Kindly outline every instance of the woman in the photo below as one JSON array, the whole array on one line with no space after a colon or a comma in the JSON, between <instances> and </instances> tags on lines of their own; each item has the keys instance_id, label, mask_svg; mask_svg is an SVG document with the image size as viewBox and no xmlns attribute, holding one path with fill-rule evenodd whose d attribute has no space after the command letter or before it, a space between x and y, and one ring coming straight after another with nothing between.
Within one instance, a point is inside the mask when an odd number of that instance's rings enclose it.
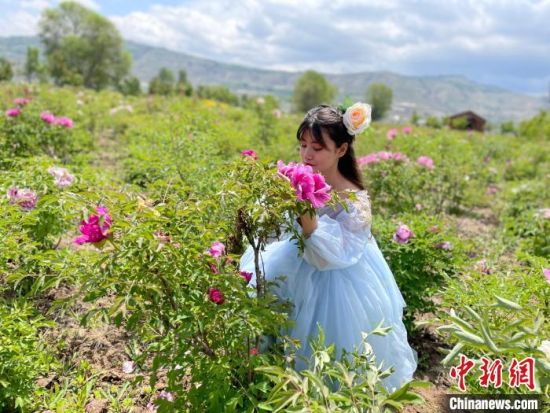
<instances>
[{"instance_id":1,"label":"woman","mask_svg":"<svg viewBox=\"0 0 550 413\"><path fill-rule=\"evenodd\" d=\"M301 339L302 345L297 354L309 358L312 352L307 340L318 335L318 323L323 327L326 345L335 343L338 357L344 347L348 352L361 345L363 332L370 332L382 321L394 329L386 336L369 335L368 340L374 351L378 365L383 360L385 367L395 366L395 373L382 381L389 392L411 380L417 364L416 354L407 341L407 333L402 321L402 314L405 303L392 274L371 233L371 212L368 194L364 187L354 154L353 143L356 135L368 126L370 119L370 106L361 103L354 105L343 114L338 109L324 105L313 108L306 115L297 132L302 162L324 176L333 193L343 198L349 204L349 212L340 207L336 210L326 207L318 208L315 216L304 215L299 219L305 239L304 253L300 254L294 240L288 235L281 240L268 245L260 258L268 281L284 276L274 292L281 298L290 300L294 306L289 318L295 321L289 336ZM253 250L249 247L241 259L241 270L254 272ZM297 371L306 368L307 364L299 358L296 363ZM349 192L355 192L356 199L352 201L348 198Z\"/></svg>"}]
</instances>

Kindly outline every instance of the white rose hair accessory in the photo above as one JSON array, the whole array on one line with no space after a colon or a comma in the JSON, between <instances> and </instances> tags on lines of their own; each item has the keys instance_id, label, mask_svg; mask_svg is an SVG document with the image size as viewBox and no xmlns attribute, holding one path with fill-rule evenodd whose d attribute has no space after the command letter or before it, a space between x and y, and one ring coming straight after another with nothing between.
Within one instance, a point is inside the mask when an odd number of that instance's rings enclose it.
<instances>
[{"instance_id":1,"label":"white rose hair accessory","mask_svg":"<svg viewBox=\"0 0 550 413\"><path fill-rule=\"evenodd\" d=\"M348 133L353 136L353 135L357 135L364 131L370 125L371 119L371 109L372 109L370 105L362 102L358 102L347 108L343 116L343 121Z\"/></svg>"}]
</instances>

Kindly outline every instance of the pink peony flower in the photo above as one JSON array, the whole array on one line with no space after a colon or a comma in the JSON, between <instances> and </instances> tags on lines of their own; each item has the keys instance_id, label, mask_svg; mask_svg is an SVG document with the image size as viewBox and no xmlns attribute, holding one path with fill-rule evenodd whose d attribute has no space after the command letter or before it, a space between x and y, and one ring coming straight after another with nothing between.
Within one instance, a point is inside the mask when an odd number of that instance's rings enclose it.
<instances>
[{"instance_id":1,"label":"pink peony flower","mask_svg":"<svg viewBox=\"0 0 550 413\"><path fill-rule=\"evenodd\" d=\"M397 152L392 154L391 155L392 159L399 162L400 161L404 161L402 162L408 161L408 160L407 156L399 152Z\"/></svg>"},{"instance_id":2,"label":"pink peony flower","mask_svg":"<svg viewBox=\"0 0 550 413\"><path fill-rule=\"evenodd\" d=\"M156 406L153 402L149 402L146 406L146 411L151 412L157 412L158 410L158 406Z\"/></svg>"},{"instance_id":3,"label":"pink peony flower","mask_svg":"<svg viewBox=\"0 0 550 413\"><path fill-rule=\"evenodd\" d=\"M293 164L285 165L279 160L278 165L279 174L280 174L289 178L292 186L296 191L296 196L299 201L309 201L315 209L324 206L330 199L330 186L327 184L323 175L313 172L313 170L310 166L301 164Z\"/></svg>"},{"instance_id":4,"label":"pink peony flower","mask_svg":"<svg viewBox=\"0 0 550 413\"><path fill-rule=\"evenodd\" d=\"M56 119L54 115L50 112L47 111L43 112L40 115L41 120L48 124L52 124L55 123Z\"/></svg>"},{"instance_id":5,"label":"pink peony flower","mask_svg":"<svg viewBox=\"0 0 550 413\"><path fill-rule=\"evenodd\" d=\"M287 165L284 164L280 159L277 163L279 175L284 176L290 178L292 175L297 165L296 163L292 162L291 162Z\"/></svg>"},{"instance_id":6,"label":"pink peony flower","mask_svg":"<svg viewBox=\"0 0 550 413\"><path fill-rule=\"evenodd\" d=\"M543 271L543 273L547 281L550 283L550 268L544 268Z\"/></svg>"},{"instance_id":7,"label":"pink peony flower","mask_svg":"<svg viewBox=\"0 0 550 413\"><path fill-rule=\"evenodd\" d=\"M412 231L411 231L407 225L401 224L397 229L393 237L393 240L399 243L403 244L408 243L408 242L413 235Z\"/></svg>"},{"instance_id":8,"label":"pink peony flower","mask_svg":"<svg viewBox=\"0 0 550 413\"><path fill-rule=\"evenodd\" d=\"M542 211L542 217L545 219L550 219L550 208L544 208Z\"/></svg>"},{"instance_id":9,"label":"pink peony flower","mask_svg":"<svg viewBox=\"0 0 550 413\"><path fill-rule=\"evenodd\" d=\"M17 106L22 107L30 103L30 99L21 97L14 99L14 102Z\"/></svg>"},{"instance_id":10,"label":"pink peony flower","mask_svg":"<svg viewBox=\"0 0 550 413\"><path fill-rule=\"evenodd\" d=\"M38 198L36 192L33 191L27 188L19 189L15 187L8 188L7 194L9 201L9 203L13 205L16 204L24 211L29 211L35 208Z\"/></svg>"},{"instance_id":11,"label":"pink peony flower","mask_svg":"<svg viewBox=\"0 0 550 413\"><path fill-rule=\"evenodd\" d=\"M166 244L171 242L171 238L170 235L161 231L156 231L153 235L154 239L155 239L161 244Z\"/></svg>"},{"instance_id":12,"label":"pink peony flower","mask_svg":"<svg viewBox=\"0 0 550 413\"><path fill-rule=\"evenodd\" d=\"M423 209L423 205L419 203L418 202L415 206L415 209L419 211Z\"/></svg>"},{"instance_id":13,"label":"pink peony flower","mask_svg":"<svg viewBox=\"0 0 550 413\"><path fill-rule=\"evenodd\" d=\"M490 195L496 194L499 190L498 186L492 184L488 186L486 190L486 193Z\"/></svg>"},{"instance_id":14,"label":"pink peony flower","mask_svg":"<svg viewBox=\"0 0 550 413\"><path fill-rule=\"evenodd\" d=\"M74 180L74 176L71 175L67 169L59 167L51 167L46 171L54 177L54 184L60 188L64 188L71 185Z\"/></svg>"},{"instance_id":15,"label":"pink peony flower","mask_svg":"<svg viewBox=\"0 0 550 413\"><path fill-rule=\"evenodd\" d=\"M430 157L426 156L420 156L416 161L418 165L426 168L431 170L432 169L434 168L434 164L432 159Z\"/></svg>"},{"instance_id":16,"label":"pink peony flower","mask_svg":"<svg viewBox=\"0 0 550 413\"><path fill-rule=\"evenodd\" d=\"M170 392L163 390L159 393L158 398L160 399L164 399L168 401L173 402L175 399L174 395Z\"/></svg>"},{"instance_id":17,"label":"pink peony flower","mask_svg":"<svg viewBox=\"0 0 550 413\"><path fill-rule=\"evenodd\" d=\"M135 369L135 363L132 361L124 361L122 367L122 371L127 374L132 374Z\"/></svg>"},{"instance_id":18,"label":"pink peony flower","mask_svg":"<svg viewBox=\"0 0 550 413\"><path fill-rule=\"evenodd\" d=\"M241 151L241 155L246 157L250 157L256 160L257 159L258 159L257 153L253 150L252 149L249 149Z\"/></svg>"},{"instance_id":19,"label":"pink peony flower","mask_svg":"<svg viewBox=\"0 0 550 413\"><path fill-rule=\"evenodd\" d=\"M393 140L397 135L398 134L398 130L395 128L393 128L388 130L386 136L389 141Z\"/></svg>"},{"instance_id":20,"label":"pink peony flower","mask_svg":"<svg viewBox=\"0 0 550 413\"><path fill-rule=\"evenodd\" d=\"M251 281L253 273L252 272L244 271L240 271L239 273L243 278L246 282L247 284Z\"/></svg>"},{"instance_id":21,"label":"pink peony flower","mask_svg":"<svg viewBox=\"0 0 550 413\"><path fill-rule=\"evenodd\" d=\"M222 292L219 289L215 288L209 288L208 290L208 294L210 301L214 302L215 304L219 305L223 304L224 300L224 296Z\"/></svg>"},{"instance_id":22,"label":"pink peony flower","mask_svg":"<svg viewBox=\"0 0 550 413\"><path fill-rule=\"evenodd\" d=\"M255 356L259 354L259 352L258 348L254 347L250 349L249 353L251 356Z\"/></svg>"},{"instance_id":23,"label":"pink peony flower","mask_svg":"<svg viewBox=\"0 0 550 413\"><path fill-rule=\"evenodd\" d=\"M225 248L224 244L218 241L215 241L208 250L208 254L215 258L219 257L225 252Z\"/></svg>"},{"instance_id":24,"label":"pink peony flower","mask_svg":"<svg viewBox=\"0 0 550 413\"><path fill-rule=\"evenodd\" d=\"M481 260L477 262L477 267L479 271L485 274L490 274L492 273L492 269L488 266L486 260L484 259Z\"/></svg>"},{"instance_id":25,"label":"pink peony flower","mask_svg":"<svg viewBox=\"0 0 550 413\"><path fill-rule=\"evenodd\" d=\"M368 165L372 163L377 163L379 160L377 153L372 153L370 154L369 154L359 158L357 161L358 161L358 165L361 167L365 165Z\"/></svg>"},{"instance_id":26,"label":"pink peony flower","mask_svg":"<svg viewBox=\"0 0 550 413\"><path fill-rule=\"evenodd\" d=\"M411 129L413 128L409 126L402 128L402 132L405 134L411 134L413 129Z\"/></svg>"},{"instance_id":27,"label":"pink peony flower","mask_svg":"<svg viewBox=\"0 0 550 413\"><path fill-rule=\"evenodd\" d=\"M96 209L97 216L94 214L89 216L88 220L82 220L79 228L82 235L74 239L74 241L77 245L81 245L85 243L90 243L95 244L100 242L107 238L110 234L108 232L112 224L112 220L106 208L99 205Z\"/></svg>"},{"instance_id":28,"label":"pink peony flower","mask_svg":"<svg viewBox=\"0 0 550 413\"><path fill-rule=\"evenodd\" d=\"M383 151L379 151L377 154L378 158L381 160L388 160L392 158L392 154L391 152Z\"/></svg>"},{"instance_id":29,"label":"pink peony flower","mask_svg":"<svg viewBox=\"0 0 550 413\"><path fill-rule=\"evenodd\" d=\"M11 117L15 117L19 116L22 112L20 108L18 107L14 108L11 108L5 111L6 116Z\"/></svg>"},{"instance_id":30,"label":"pink peony flower","mask_svg":"<svg viewBox=\"0 0 550 413\"><path fill-rule=\"evenodd\" d=\"M55 118L55 119L54 123L58 125L62 126L69 129L72 128L73 128L74 124L72 120L70 118L66 117L58 117L60 118Z\"/></svg>"},{"instance_id":31,"label":"pink peony flower","mask_svg":"<svg viewBox=\"0 0 550 413\"><path fill-rule=\"evenodd\" d=\"M452 245L449 241L445 241L436 245L437 248L445 250L450 250L452 249Z\"/></svg>"}]
</instances>

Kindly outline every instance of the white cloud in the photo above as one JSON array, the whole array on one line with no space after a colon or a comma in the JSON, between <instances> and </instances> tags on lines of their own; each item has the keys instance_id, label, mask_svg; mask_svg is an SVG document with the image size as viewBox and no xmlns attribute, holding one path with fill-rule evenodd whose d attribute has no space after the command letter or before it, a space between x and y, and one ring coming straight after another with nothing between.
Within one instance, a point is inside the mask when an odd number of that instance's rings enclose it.
<instances>
[{"instance_id":1,"label":"white cloud","mask_svg":"<svg viewBox=\"0 0 550 413\"><path fill-rule=\"evenodd\" d=\"M465 74L472 78L518 79L522 77L545 79L550 73L550 0L450 0L443 2L436 0L408 1L402 0L251 0L232 2L226 0L190 1L175 6L152 4L148 9L110 17L126 38L151 45L160 46L220 61L272 69L303 70L311 68L326 72L356 72L366 70L390 70L407 74ZM19 32L29 35L37 19L32 17L31 8L39 10L49 3L44 0L26 0L7 17L0 18L0 24L9 28L7 35ZM81 0L88 6L109 15L108 1ZM0 0L0 12L8 2Z\"/></svg>"}]
</instances>

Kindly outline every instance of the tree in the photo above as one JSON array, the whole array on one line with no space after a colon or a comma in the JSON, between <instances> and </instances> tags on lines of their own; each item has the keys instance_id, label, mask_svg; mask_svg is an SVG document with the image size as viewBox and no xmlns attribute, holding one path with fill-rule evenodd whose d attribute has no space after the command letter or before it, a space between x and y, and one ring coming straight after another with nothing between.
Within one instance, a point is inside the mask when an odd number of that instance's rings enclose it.
<instances>
[{"instance_id":1,"label":"tree","mask_svg":"<svg viewBox=\"0 0 550 413\"><path fill-rule=\"evenodd\" d=\"M293 97L294 109L298 112L305 112L313 107L323 103L329 104L335 96L337 90L335 86L328 82L328 80L321 74L312 70L308 70L296 81L294 88Z\"/></svg>"},{"instance_id":2,"label":"tree","mask_svg":"<svg viewBox=\"0 0 550 413\"><path fill-rule=\"evenodd\" d=\"M61 85L67 84L80 85L98 90L110 86L117 86L129 71L131 60L130 54L124 50L122 38L116 28L109 20L77 3L73 2L62 2L57 8L45 10L39 23L40 37L45 47L45 52L50 73L56 84Z\"/></svg>"},{"instance_id":3,"label":"tree","mask_svg":"<svg viewBox=\"0 0 550 413\"><path fill-rule=\"evenodd\" d=\"M239 100L238 96L232 93L226 86L220 85L200 85L197 89L197 96L204 99L211 99L230 104L235 106L239 104Z\"/></svg>"},{"instance_id":4,"label":"tree","mask_svg":"<svg viewBox=\"0 0 550 413\"><path fill-rule=\"evenodd\" d=\"M371 115L373 120L378 120L384 117L384 116L391 107L392 103L393 95L392 89L384 84L380 83L373 83L367 88L366 98L372 107L372 113Z\"/></svg>"},{"instance_id":5,"label":"tree","mask_svg":"<svg viewBox=\"0 0 550 413\"><path fill-rule=\"evenodd\" d=\"M0 81L9 81L12 79L13 75L13 71L11 63L5 58L4 57L0 57Z\"/></svg>"},{"instance_id":6,"label":"tree","mask_svg":"<svg viewBox=\"0 0 550 413\"><path fill-rule=\"evenodd\" d=\"M149 94L171 95L174 91L174 85L175 79L173 74L168 68L162 67L157 75L150 81L149 86Z\"/></svg>"},{"instance_id":7,"label":"tree","mask_svg":"<svg viewBox=\"0 0 550 413\"><path fill-rule=\"evenodd\" d=\"M134 76L130 76L123 79L120 83L118 87L119 91L125 95L139 96L141 93L141 87L140 82L138 78Z\"/></svg>"},{"instance_id":8,"label":"tree","mask_svg":"<svg viewBox=\"0 0 550 413\"><path fill-rule=\"evenodd\" d=\"M25 66L24 70L26 79L30 83L32 80L34 75L38 75L41 70L39 59L39 52L38 48L34 47L28 47L27 52Z\"/></svg>"},{"instance_id":9,"label":"tree","mask_svg":"<svg viewBox=\"0 0 550 413\"><path fill-rule=\"evenodd\" d=\"M191 96L193 92L193 88L190 82L188 82L187 78L187 74L185 70L180 70L178 76L178 81L176 85L176 93L180 95Z\"/></svg>"}]
</instances>

